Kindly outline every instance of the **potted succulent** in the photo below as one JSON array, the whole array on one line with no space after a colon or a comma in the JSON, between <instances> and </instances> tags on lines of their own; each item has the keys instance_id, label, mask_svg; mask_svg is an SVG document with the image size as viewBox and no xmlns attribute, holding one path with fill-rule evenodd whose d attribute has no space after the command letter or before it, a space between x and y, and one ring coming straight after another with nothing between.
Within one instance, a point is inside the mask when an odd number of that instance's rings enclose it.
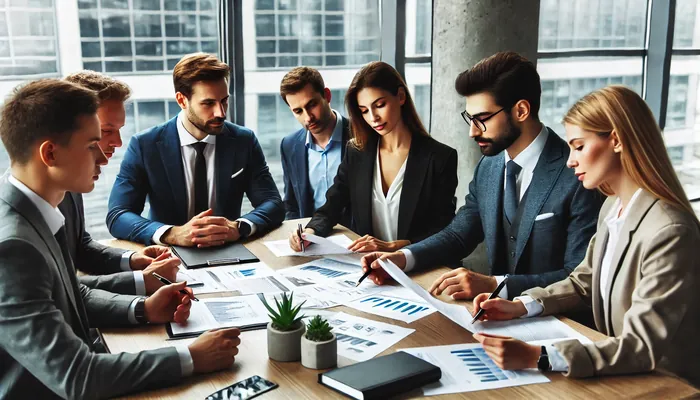
<instances>
[{"instance_id":1,"label":"potted succulent","mask_svg":"<svg viewBox=\"0 0 700 400\"><path fill-rule=\"evenodd\" d=\"M337 341L332 329L327 320L323 319L320 315L316 315L308 324L306 328L306 332L301 339L301 362L304 367L315 369L324 369L336 366L337 360Z\"/></svg>"},{"instance_id":2,"label":"potted succulent","mask_svg":"<svg viewBox=\"0 0 700 400\"><path fill-rule=\"evenodd\" d=\"M284 292L281 297L281 301L275 298L276 310L271 307L264 298L262 300L269 313L271 321L267 327L267 334L268 354L269 358L278 361L297 361L301 359L301 355L300 340L305 330L305 326L302 321L303 315L298 316L300 310L304 302L294 307L293 304L293 294L288 295Z\"/></svg>"}]
</instances>

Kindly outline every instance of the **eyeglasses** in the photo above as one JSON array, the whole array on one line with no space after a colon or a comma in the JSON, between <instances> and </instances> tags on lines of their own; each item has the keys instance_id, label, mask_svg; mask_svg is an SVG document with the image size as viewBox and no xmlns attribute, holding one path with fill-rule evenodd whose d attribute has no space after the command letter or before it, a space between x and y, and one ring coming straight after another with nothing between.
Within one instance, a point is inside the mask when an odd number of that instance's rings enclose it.
<instances>
[{"instance_id":1,"label":"eyeglasses","mask_svg":"<svg viewBox=\"0 0 700 400\"><path fill-rule=\"evenodd\" d=\"M472 116L464 110L460 113L463 118L468 125L471 125L473 122L477 128L483 132L487 131L486 130L485 122L497 115L506 108L501 108L501 109L492 114L488 116L483 118L479 118Z\"/></svg>"}]
</instances>

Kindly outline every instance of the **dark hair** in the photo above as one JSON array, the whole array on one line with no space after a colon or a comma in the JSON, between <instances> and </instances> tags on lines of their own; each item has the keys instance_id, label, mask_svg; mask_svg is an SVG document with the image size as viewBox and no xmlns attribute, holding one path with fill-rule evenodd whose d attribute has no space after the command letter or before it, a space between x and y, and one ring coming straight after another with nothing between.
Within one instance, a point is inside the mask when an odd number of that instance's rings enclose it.
<instances>
[{"instance_id":1,"label":"dark hair","mask_svg":"<svg viewBox=\"0 0 700 400\"><path fill-rule=\"evenodd\" d=\"M183 56L173 69L173 79L175 91L184 94L188 99L191 98L193 85L198 82L203 81L217 81L223 79L228 80L230 73L230 69L227 64L219 60L216 56L205 53L194 53Z\"/></svg>"},{"instance_id":2,"label":"dark hair","mask_svg":"<svg viewBox=\"0 0 700 400\"><path fill-rule=\"evenodd\" d=\"M95 92L73 83L57 79L41 79L15 88L7 99L0 115L0 137L8 153L12 163L26 164L30 159L36 143L47 139L62 145L68 144L74 131L79 128L78 117L86 115L95 115L98 107L98 98Z\"/></svg>"},{"instance_id":3,"label":"dark hair","mask_svg":"<svg viewBox=\"0 0 700 400\"><path fill-rule=\"evenodd\" d=\"M292 94L297 93L310 84L314 90L324 96L325 83L320 73L316 69L303 66L301 67L297 67L288 72L283 78L280 85L280 94L283 100L288 104L285 96Z\"/></svg>"},{"instance_id":4,"label":"dark hair","mask_svg":"<svg viewBox=\"0 0 700 400\"><path fill-rule=\"evenodd\" d=\"M405 82L397 71L389 64L379 61L374 61L363 66L355 75L346 94L345 101L350 118L352 134L352 145L362 151L370 135L378 135L370 125L364 119L359 109L357 98L359 91L365 88L379 88L397 96L400 87L404 89L406 98L401 110L402 121L412 134L429 135L419 117Z\"/></svg>"},{"instance_id":5,"label":"dark hair","mask_svg":"<svg viewBox=\"0 0 700 400\"><path fill-rule=\"evenodd\" d=\"M515 52L500 52L478 62L475 66L459 74L455 81L455 89L460 95L465 96L486 92L492 95L499 106L509 109L521 100L526 100L530 105L530 115L537 120L540 106L541 88L539 75L533 63Z\"/></svg>"},{"instance_id":6,"label":"dark hair","mask_svg":"<svg viewBox=\"0 0 700 400\"><path fill-rule=\"evenodd\" d=\"M79 85L96 92L100 102L108 100L116 100L124 103L131 95L131 90L128 85L111 77L98 72L88 70L84 70L79 72L68 75L65 80Z\"/></svg>"}]
</instances>

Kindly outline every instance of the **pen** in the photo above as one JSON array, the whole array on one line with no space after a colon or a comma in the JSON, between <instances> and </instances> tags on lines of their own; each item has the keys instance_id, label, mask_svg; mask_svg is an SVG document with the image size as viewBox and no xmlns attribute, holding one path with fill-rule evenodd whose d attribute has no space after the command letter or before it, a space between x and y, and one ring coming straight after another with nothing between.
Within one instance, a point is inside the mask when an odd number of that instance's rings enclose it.
<instances>
[{"instance_id":1,"label":"pen","mask_svg":"<svg viewBox=\"0 0 700 400\"><path fill-rule=\"evenodd\" d=\"M498 293L502 290L506 283L509 276L505 276L505 277L497 287L493 293L489 296L487 300L493 299L493 298L497 297ZM483 314L484 310L482 307L476 314L471 322L472 324Z\"/></svg>"},{"instance_id":2,"label":"pen","mask_svg":"<svg viewBox=\"0 0 700 400\"><path fill-rule=\"evenodd\" d=\"M169 280L162 276L154 272L150 273L162 283L166 285L170 285L173 283L169 281ZM183 289L179 290L180 294L190 295L190 293ZM192 299L195 301L199 301L199 299L198 299L192 295Z\"/></svg>"},{"instance_id":3,"label":"pen","mask_svg":"<svg viewBox=\"0 0 700 400\"><path fill-rule=\"evenodd\" d=\"M300 222L298 225L298 230L297 232L300 240L302 251L303 252L305 252L305 248L304 241L302 235L302 226Z\"/></svg>"},{"instance_id":4,"label":"pen","mask_svg":"<svg viewBox=\"0 0 700 400\"><path fill-rule=\"evenodd\" d=\"M362 282L365 279L369 276L372 270L370 267L367 272L364 273L358 281L355 287L358 287Z\"/></svg>"}]
</instances>

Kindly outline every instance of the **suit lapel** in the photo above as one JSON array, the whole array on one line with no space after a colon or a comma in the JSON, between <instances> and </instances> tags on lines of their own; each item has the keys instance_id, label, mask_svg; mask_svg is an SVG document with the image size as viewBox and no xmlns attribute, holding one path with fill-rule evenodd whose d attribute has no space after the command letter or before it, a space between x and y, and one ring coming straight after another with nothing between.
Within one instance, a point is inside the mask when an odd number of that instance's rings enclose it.
<instances>
[{"instance_id":1,"label":"suit lapel","mask_svg":"<svg viewBox=\"0 0 700 400\"><path fill-rule=\"evenodd\" d=\"M605 311L603 305L600 287L601 277L601 267L607 244L609 237L609 232L606 223L599 223L596 235L596 241L594 246L592 263L593 273L592 282L593 286L592 293L592 306L594 321L598 330L606 334L607 334L605 320Z\"/></svg>"},{"instance_id":2,"label":"suit lapel","mask_svg":"<svg viewBox=\"0 0 700 400\"><path fill-rule=\"evenodd\" d=\"M614 285L614 281L630 244L632 236L649 210L657 200L652 196L643 190L633 204L633 208L629 210L619 234L618 241L615 247L608 272L607 277L600 277L600 279L607 279L607 292L602 294L605 296L605 318L607 333L613 334L612 324L610 312L610 305L612 289Z\"/></svg>"},{"instance_id":3,"label":"suit lapel","mask_svg":"<svg viewBox=\"0 0 700 400\"><path fill-rule=\"evenodd\" d=\"M174 206L176 210L176 215L184 215L186 222L188 214L186 184L184 175L179 136L177 130L177 117L175 117L168 122L166 127L162 132L157 144L169 185L172 192Z\"/></svg>"},{"instance_id":4,"label":"suit lapel","mask_svg":"<svg viewBox=\"0 0 700 400\"><path fill-rule=\"evenodd\" d=\"M299 191L298 196L299 205L305 215L309 215L313 214L314 206L313 198L308 173L308 150L305 143L306 135L306 131L302 129L293 144L291 161L292 160L295 176L299 177L298 186Z\"/></svg>"},{"instance_id":5,"label":"suit lapel","mask_svg":"<svg viewBox=\"0 0 700 400\"><path fill-rule=\"evenodd\" d=\"M28 221L40 236L49 249L52 257L57 265L64 289L69 299L81 328L85 334L87 331L87 321L83 321L84 316L80 311L76 297L76 289L72 282L70 274L75 274L74 266L70 265L66 265L63 254L54 236L50 231L46 222L39 211L29 199L9 182L2 183L2 189L0 196Z\"/></svg>"},{"instance_id":6,"label":"suit lapel","mask_svg":"<svg viewBox=\"0 0 700 400\"><path fill-rule=\"evenodd\" d=\"M518 207L526 207L522 211L522 216L519 223L516 247L516 252L515 265L517 266L520 258L528 241L536 217L542 208L561 172L565 166L566 159L563 150L560 146L556 146L556 140L560 140L555 133L549 131L549 136L542 153L534 170L532 180L527 190L527 194L526 201Z\"/></svg>"},{"instance_id":7,"label":"suit lapel","mask_svg":"<svg viewBox=\"0 0 700 400\"><path fill-rule=\"evenodd\" d=\"M397 235L397 239L408 237L408 231L412 225L412 221L428 168L431 156L431 152L422 149L427 145L424 142L424 137L419 135L414 135L413 139L406 163L403 186L400 200L399 209Z\"/></svg>"},{"instance_id":8,"label":"suit lapel","mask_svg":"<svg viewBox=\"0 0 700 400\"><path fill-rule=\"evenodd\" d=\"M363 162L358 163L356 171L349 171L350 175L350 179L355 187L355 191L358 197L357 202L353 205L353 209L357 203L357 206L355 213L359 216L356 222L358 231L365 231L372 235L373 234L372 221L372 194L374 183L374 171L378 148L378 141L369 139L363 151L359 152ZM366 224L366 226L361 226L361 224Z\"/></svg>"},{"instance_id":9,"label":"suit lapel","mask_svg":"<svg viewBox=\"0 0 700 400\"><path fill-rule=\"evenodd\" d=\"M225 132L216 137L215 173L216 191L215 207L214 214L218 216L223 216L228 215L226 212L226 207L229 203L229 194L231 189L231 185L235 182L245 182L244 179L231 180L231 176L235 173L234 169L236 158L235 138L230 134L227 127ZM247 173L244 170L243 174Z\"/></svg>"}]
</instances>

